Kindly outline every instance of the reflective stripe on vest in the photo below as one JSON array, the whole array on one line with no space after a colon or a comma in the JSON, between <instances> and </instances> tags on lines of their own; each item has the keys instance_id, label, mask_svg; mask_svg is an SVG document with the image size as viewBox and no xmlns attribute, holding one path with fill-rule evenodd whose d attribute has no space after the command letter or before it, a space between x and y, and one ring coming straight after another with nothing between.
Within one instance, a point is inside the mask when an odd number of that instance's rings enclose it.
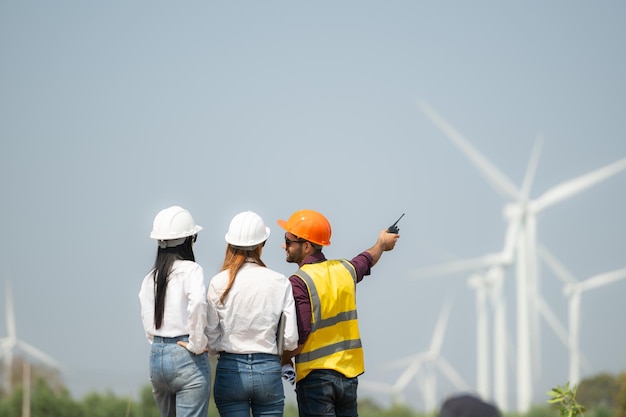
<instances>
[{"instance_id":1,"label":"reflective stripe on vest","mask_svg":"<svg viewBox=\"0 0 626 417\"><path fill-rule=\"evenodd\" d=\"M297 362L306 362L321 358L325 356L329 356L333 354L344 350L351 349L361 348L362 347L360 338L355 340L348 340L338 343L333 344L313 351L299 354L297 358Z\"/></svg>"},{"instance_id":2,"label":"reflective stripe on vest","mask_svg":"<svg viewBox=\"0 0 626 417\"><path fill-rule=\"evenodd\" d=\"M295 357L297 376L298 381L303 378L314 369L333 369L349 377L360 375L364 371L362 347L358 327L356 305L356 272L351 264L345 260L330 260L319 263L305 265L294 274L303 280L308 288L312 314L311 321L311 331L301 353ZM325 292L339 290L346 290L341 304L332 302L333 295L324 295ZM346 288L350 279L352 287ZM321 301L320 294L326 299ZM326 314L323 318L323 307Z\"/></svg>"}]
</instances>

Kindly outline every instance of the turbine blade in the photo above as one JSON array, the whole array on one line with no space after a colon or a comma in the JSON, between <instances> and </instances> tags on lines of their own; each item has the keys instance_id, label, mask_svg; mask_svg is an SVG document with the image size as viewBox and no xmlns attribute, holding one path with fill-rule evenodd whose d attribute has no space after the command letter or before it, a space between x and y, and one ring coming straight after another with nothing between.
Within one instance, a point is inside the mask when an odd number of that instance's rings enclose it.
<instances>
[{"instance_id":1,"label":"turbine blade","mask_svg":"<svg viewBox=\"0 0 626 417\"><path fill-rule=\"evenodd\" d=\"M503 257L501 253L494 253L479 257L467 259L457 260L446 263L428 267L414 270L411 274L416 278L425 278L456 273L461 272L477 270L491 266L503 262Z\"/></svg>"},{"instance_id":2,"label":"turbine blade","mask_svg":"<svg viewBox=\"0 0 626 417\"><path fill-rule=\"evenodd\" d=\"M546 322L561 341L567 349L569 344L567 331L556 316L542 296L538 295L537 298L537 306L540 313Z\"/></svg>"},{"instance_id":3,"label":"turbine blade","mask_svg":"<svg viewBox=\"0 0 626 417\"><path fill-rule=\"evenodd\" d=\"M542 135L538 135L538 136L533 147L525 175L520 192L522 196L522 200L524 201L528 200L531 188L534 181L535 176L539 158L543 144L543 139Z\"/></svg>"},{"instance_id":4,"label":"turbine blade","mask_svg":"<svg viewBox=\"0 0 626 417\"><path fill-rule=\"evenodd\" d=\"M494 188L505 196L518 201L521 197L519 189L515 186L511 180L498 169L484 156L470 144L470 142L462 135L427 103L420 100L418 103L419 108L466 156L485 178L490 184Z\"/></svg>"},{"instance_id":5,"label":"turbine blade","mask_svg":"<svg viewBox=\"0 0 626 417\"><path fill-rule=\"evenodd\" d=\"M568 271L564 265L560 263L552 253L543 245L539 244L538 247L538 252L540 257L552 271L557 277L561 281L566 284L573 284L577 283L577 281L572 274Z\"/></svg>"},{"instance_id":6,"label":"turbine blade","mask_svg":"<svg viewBox=\"0 0 626 417\"><path fill-rule=\"evenodd\" d=\"M6 282L6 322L8 337L15 339L16 337L16 329L14 315L14 311L13 300L10 281L8 279Z\"/></svg>"},{"instance_id":7,"label":"turbine blade","mask_svg":"<svg viewBox=\"0 0 626 417\"><path fill-rule=\"evenodd\" d=\"M375 381L359 379L359 388L363 388L371 391L385 393L392 393L392 386L386 383Z\"/></svg>"},{"instance_id":8,"label":"turbine blade","mask_svg":"<svg viewBox=\"0 0 626 417\"><path fill-rule=\"evenodd\" d=\"M433 335L429 352L438 355L441 349L450 312L451 306L450 300L447 300L444 304L435 328Z\"/></svg>"},{"instance_id":9,"label":"turbine blade","mask_svg":"<svg viewBox=\"0 0 626 417\"><path fill-rule=\"evenodd\" d=\"M399 367L403 368L416 361L419 362L424 361L428 358L429 354L428 352L422 352L415 354L390 362L383 368L388 369L394 369Z\"/></svg>"},{"instance_id":10,"label":"turbine blade","mask_svg":"<svg viewBox=\"0 0 626 417\"><path fill-rule=\"evenodd\" d=\"M626 268L622 268L617 270L606 273L600 274L587 279L579 283L578 287L581 292L585 291L605 285L621 280L626 278Z\"/></svg>"},{"instance_id":11,"label":"turbine blade","mask_svg":"<svg viewBox=\"0 0 626 417\"><path fill-rule=\"evenodd\" d=\"M538 198L531 203L531 207L535 212L539 212L559 202L569 198L615 175L626 168L626 157L611 164L553 187L544 193Z\"/></svg>"},{"instance_id":12,"label":"turbine blade","mask_svg":"<svg viewBox=\"0 0 626 417\"><path fill-rule=\"evenodd\" d=\"M397 381L393 385L392 390L395 392L399 392L403 390L408 384L416 375L418 373L422 363L421 361L413 361L409 366L400 376Z\"/></svg>"},{"instance_id":13,"label":"turbine blade","mask_svg":"<svg viewBox=\"0 0 626 417\"><path fill-rule=\"evenodd\" d=\"M468 390L469 386L465 380L461 376L444 357L439 357L436 362L437 366L450 382L455 386L457 390Z\"/></svg>"},{"instance_id":14,"label":"turbine blade","mask_svg":"<svg viewBox=\"0 0 626 417\"><path fill-rule=\"evenodd\" d=\"M30 355L36 358L50 366L54 368L61 369L62 367L59 362L54 359L50 356L44 353L38 349L27 343L20 340L18 340L17 345L24 351Z\"/></svg>"}]
</instances>

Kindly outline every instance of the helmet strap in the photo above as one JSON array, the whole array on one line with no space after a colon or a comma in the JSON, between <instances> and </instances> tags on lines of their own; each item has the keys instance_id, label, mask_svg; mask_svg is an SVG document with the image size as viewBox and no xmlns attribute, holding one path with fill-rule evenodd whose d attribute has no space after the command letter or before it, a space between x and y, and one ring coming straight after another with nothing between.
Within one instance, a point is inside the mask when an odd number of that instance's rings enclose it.
<instances>
[{"instance_id":1,"label":"helmet strap","mask_svg":"<svg viewBox=\"0 0 626 417\"><path fill-rule=\"evenodd\" d=\"M158 240L158 246L163 249L165 248L178 246L184 243L187 237L183 237L183 238L167 240Z\"/></svg>"}]
</instances>

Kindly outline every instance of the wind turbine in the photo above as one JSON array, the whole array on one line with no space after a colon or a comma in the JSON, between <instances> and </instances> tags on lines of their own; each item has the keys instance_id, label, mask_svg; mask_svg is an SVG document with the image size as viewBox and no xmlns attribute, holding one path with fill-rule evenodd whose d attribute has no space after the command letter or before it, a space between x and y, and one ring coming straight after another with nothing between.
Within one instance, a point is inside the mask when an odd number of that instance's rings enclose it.
<instances>
[{"instance_id":1,"label":"wind turbine","mask_svg":"<svg viewBox=\"0 0 626 417\"><path fill-rule=\"evenodd\" d=\"M517 286L516 290L517 298L517 412L526 413L531 406L533 376L531 372L531 365L540 366L532 358L531 346L535 351L536 356L538 351L538 314L534 301L537 297L538 291L537 251L536 246L538 214L547 208L571 197L596 184L605 180L626 168L626 157L604 167L553 187L534 200L528 199L532 179L519 188L476 149L450 124L424 101L419 101L418 105L421 110L462 152L496 190L508 198L510 202L504 206L504 215L510 221L519 222L521 228L516 247Z\"/></svg>"},{"instance_id":2,"label":"wind turbine","mask_svg":"<svg viewBox=\"0 0 626 417\"><path fill-rule=\"evenodd\" d=\"M8 279L6 282L6 317L7 337L0 339L1 344L0 355L0 359L4 358L5 376L5 385L7 392L11 392L11 377L14 351L18 349L31 356L39 360L52 368L61 369L61 365L56 360L33 346L17 338L11 289Z\"/></svg>"},{"instance_id":3,"label":"wind turbine","mask_svg":"<svg viewBox=\"0 0 626 417\"><path fill-rule=\"evenodd\" d=\"M439 317L432 337L429 349L425 351L394 362L389 366L399 365L408 366L393 385L392 390L396 393L402 392L411 381L416 378L424 403L425 411L429 412L435 410L437 406L436 389L437 380L434 368L437 368L458 390L468 390L469 386L460 375L441 354L441 349L450 311L450 302L446 302L443 307Z\"/></svg>"},{"instance_id":4,"label":"wind turbine","mask_svg":"<svg viewBox=\"0 0 626 417\"><path fill-rule=\"evenodd\" d=\"M481 397L486 399L491 398L490 391L490 356L488 352L489 340L489 305L493 315L492 325L493 329L493 382L494 400L502 411L508 411L507 389L507 334L506 301L504 295L504 284L505 270L512 265L514 252L518 237L520 226L518 222L509 222L502 251L497 253L492 253L479 257L454 261L417 270L412 273L416 276L424 277L463 272L470 272L468 283L476 292L476 311L477 315L476 346L477 355L476 364L476 388ZM531 158L528 172L532 172L535 158Z\"/></svg>"},{"instance_id":5,"label":"wind turbine","mask_svg":"<svg viewBox=\"0 0 626 417\"><path fill-rule=\"evenodd\" d=\"M491 305L493 313L492 323L493 328L494 358L494 394L495 402L502 411L507 411L507 377L506 379L508 335L506 331L505 302L502 291L504 268L509 265L505 260L509 258L506 253L513 250L511 244L515 230L508 234L504 252L499 257L495 254L490 254L483 257L464 260L459 260L444 264L437 265L418 270L418 276L428 276L459 272L463 272L466 267L471 270L477 270L469 276L468 285L476 291L476 348L477 352L476 367L476 390L482 399L491 399L489 372L490 368L489 361L489 306ZM541 294L537 294L536 306L540 314L555 334L568 350L569 344L568 332L552 310ZM485 270L481 266L490 268ZM509 226L516 227L514 223Z\"/></svg>"},{"instance_id":6,"label":"wind turbine","mask_svg":"<svg viewBox=\"0 0 626 417\"><path fill-rule=\"evenodd\" d=\"M569 383L576 386L580 380L580 370L581 354L579 344L580 311L581 297L583 292L616 282L626 278L626 268L619 269L609 272L595 275L582 281L576 280L572 274L546 249L542 247L540 251L541 257L560 280L564 283L563 290L563 294L567 297L568 301L569 333Z\"/></svg>"},{"instance_id":7,"label":"wind turbine","mask_svg":"<svg viewBox=\"0 0 626 417\"><path fill-rule=\"evenodd\" d=\"M491 392L489 340L492 336L493 350L493 399L501 410L508 411L507 386L507 360L508 344L506 302L504 295L504 284L505 272L512 264L514 246L516 242L516 235L519 228L517 223L510 223L507 229L507 235L503 251L499 253L491 253L481 257L459 260L415 270L411 273L417 277L427 277L464 272L469 272L468 286L474 289L476 294L476 390L483 399L492 399ZM489 326L491 322L493 335L490 337ZM490 311L493 317L490 322L489 315Z\"/></svg>"}]
</instances>

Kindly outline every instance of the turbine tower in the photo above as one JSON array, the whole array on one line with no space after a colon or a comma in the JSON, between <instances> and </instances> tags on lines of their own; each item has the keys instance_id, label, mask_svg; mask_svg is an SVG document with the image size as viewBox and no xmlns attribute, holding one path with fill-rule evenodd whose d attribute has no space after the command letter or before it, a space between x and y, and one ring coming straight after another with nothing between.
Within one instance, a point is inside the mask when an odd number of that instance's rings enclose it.
<instances>
[{"instance_id":1,"label":"turbine tower","mask_svg":"<svg viewBox=\"0 0 626 417\"><path fill-rule=\"evenodd\" d=\"M474 289L476 293L476 351L477 355L476 366L476 390L480 397L486 399L490 398L491 391L489 374L490 370L489 361L490 363L489 334L489 316L488 305L495 286L502 283L497 283L494 279L486 274L473 273L468 280L468 285Z\"/></svg>"},{"instance_id":2,"label":"turbine tower","mask_svg":"<svg viewBox=\"0 0 626 417\"><path fill-rule=\"evenodd\" d=\"M540 212L587 189L626 169L626 157L602 168L553 187L534 200L529 199L529 193L535 169L529 179L528 173L521 187L515 186L511 180L499 170L485 157L463 136L439 114L424 101L419 101L418 105L420 109L470 161L480 172L495 190L507 197L509 201L504 208L505 217L511 222L519 222L520 230L515 252L517 275L516 283L517 309L517 411L524 414L529 410L532 400L532 386L533 382L532 365L540 369L540 364L533 360L531 348L535 350L534 355L538 357L539 338L538 311L535 305L539 290L536 240L537 236L537 217Z\"/></svg>"},{"instance_id":3,"label":"turbine tower","mask_svg":"<svg viewBox=\"0 0 626 417\"><path fill-rule=\"evenodd\" d=\"M4 359L5 377L4 383L8 393L12 391L11 379L14 351L20 350L34 358L53 368L62 369L61 365L56 360L33 346L17 338L11 289L10 283L7 279L6 284L6 317L7 337L0 339L0 359Z\"/></svg>"}]
</instances>

